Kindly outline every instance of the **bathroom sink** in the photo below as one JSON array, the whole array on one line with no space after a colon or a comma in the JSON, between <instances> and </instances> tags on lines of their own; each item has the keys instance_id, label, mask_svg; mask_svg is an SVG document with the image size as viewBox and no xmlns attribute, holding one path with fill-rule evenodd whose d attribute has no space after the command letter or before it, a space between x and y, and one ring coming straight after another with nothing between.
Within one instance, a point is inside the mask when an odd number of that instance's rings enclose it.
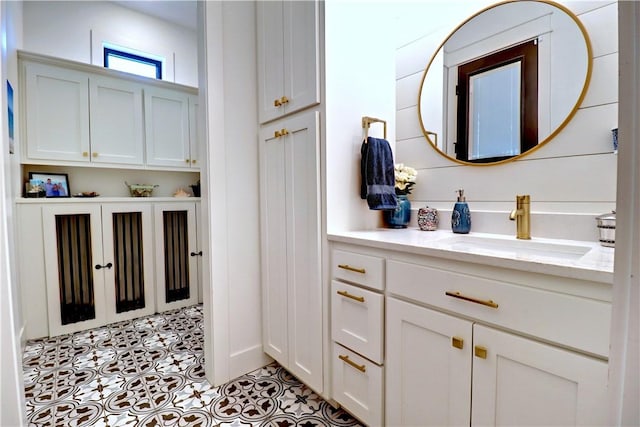
<instances>
[{"instance_id":1,"label":"bathroom sink","mask_svg":"<svg viewBox=\"0 0 640 427\"><path fill-rule=\"evenodd\" d=\"M502 238L467 235L461 235L442 239L437 242L439 246L453 250L521 259L533 259L537 258L554 259L576 260L582 257L592 249L590 246L570 243L534 240L518 240L514 238Z\"/></svg>"}]
</instances>

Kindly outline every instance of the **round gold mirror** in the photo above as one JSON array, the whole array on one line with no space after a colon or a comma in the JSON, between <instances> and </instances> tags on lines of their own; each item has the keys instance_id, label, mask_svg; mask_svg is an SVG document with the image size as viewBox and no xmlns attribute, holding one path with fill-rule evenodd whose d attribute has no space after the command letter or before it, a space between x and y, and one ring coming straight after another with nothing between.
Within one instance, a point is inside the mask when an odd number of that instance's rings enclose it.
<instances>
[{"instance_id":1,"label":"round gold mirror","mask_svg":"<svg viewBox=\"0 0 640 427\"><path fill-rule=\"evenodd\" d=\"M520 158L547 143L566 126L576 112L586 93L590 79L592 66L592 50L585 28L576 16L562 5L543 0L518 0L499 3L477 13L458 26L444 41L431 59L423 75L419 93L418 114L421 127L426 138L439 153L458 163L478 165L498 164Z\"/></svg>"}]
</instances>

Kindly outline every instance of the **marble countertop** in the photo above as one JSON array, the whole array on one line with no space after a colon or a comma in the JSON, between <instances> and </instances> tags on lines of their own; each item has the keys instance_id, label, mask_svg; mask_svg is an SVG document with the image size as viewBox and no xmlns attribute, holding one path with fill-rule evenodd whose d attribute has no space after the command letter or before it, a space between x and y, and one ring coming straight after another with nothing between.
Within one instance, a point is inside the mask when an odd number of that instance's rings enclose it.
<instances>
[{"instance_id":1,"label":"marble countertop","mask_svg":"<svg viewBox=\"0 0 640 427\"><path fill-rule=\"evenodd\" d=\"M614 248L603 247L597 242L536 238L529 240L519 240L512 236L483 233L455 234L448 230L422 231L416 228L398 229L381 228L372 230L336 232L327 234L329 241L346 243L468 262L518 270L613 284Z\"/></svg>"}]
</instances>

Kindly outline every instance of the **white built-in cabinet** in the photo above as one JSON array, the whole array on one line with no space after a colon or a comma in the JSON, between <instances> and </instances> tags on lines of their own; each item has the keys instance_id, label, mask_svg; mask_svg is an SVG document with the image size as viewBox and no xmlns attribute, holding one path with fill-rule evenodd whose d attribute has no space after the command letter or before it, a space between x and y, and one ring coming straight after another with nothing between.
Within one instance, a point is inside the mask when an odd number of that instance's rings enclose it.
<instances>
[{"instance_id":1,"label":"white built-in cabinet","mask_svg":"<svg viewBox=\"0 0 640 427\"><path fill-rule=\"evenodd\" d=\"M197 106L198 98L195 89L116 72L95 66L19 52L24 98L24 146L22 162L32 164L109 166L177 170L198 170Z\"/></svg>"},{"instance_id":2,"label":"white built-in cabinet","mask_svg":"<svg viewBox=\"0 0 640 427\"><path fill-rule=\"evenodd\" d=\"M152 219L150 206L141 204L110 204L87 203L83 204L42 204L42 230L47 298L49 332L51 336L65 334L154 313L155 307ZM31 254L32 268L36 268L38 264L36 254Z\"/></svg>"},{"instance_id":3,"label":"white built-in cabinet","mask_svg":"<svg viewBox=\"0 0 640 427\"><path fill-rule=\"evenodd\" d=\"M319 113L315 111L307 111L262 127L260 133L260 199L263 320L263 350L293 374L319 393L323 390L323 313L321 273L321 247Z\"/></svg>"},{"instance_id":4,"label":"white built-in cabinet","mask_svg":"<svg viewBox=\"0 0 640 427\"><path fill-rule=\"evenodd\" d=\"M607 376L608 332L611 308L599 284L552 276L515 274L506 270L443 262L425 258L417 262L387 260L386 341L386 424L397 426L434 425L605 425L607 421Z\"/></svg>"},{"instance_id":5,"label":"white built-in cabinet","mask_svg":"<svg viewBox=\"0 0 640 427\"><path fill-rule=\"evenodd\" d=\"M142 198L100 198L89 201L77 199L36 201L25 200L18 203L18 255L27 339L61 335L190 305L198 303L201 284L200 266L202 255L197 229L197 215L199 202L187 200L173 201L168 198L154 201Z\"/></svg>"},{"instance_id":6,"label":"white built-in cabinet","mask_svg":"<svg viewBox=\"0 0 640 427\"><path fill-rule=\"evenodd\" d=\"M27 142L25 153L28 159L39 160L88 162L90 159L89 126L89 79L86 73L38 63L25 63L24 69L25 123L24 137Z\"/></svg>"},{"instance_id":7,"label":"white built-in cabinet","mask_svg":"<svg viewBox=\"0 0 640 427\"><path fill-rule=\"evenodd\" d=\"M198 294L199 266L202 253L198 246L196 215L196 203L168 202L154 204L154 223L156 243L155 252L157 273L156 278L157 300L158 311L164 311L189 306L197 303L199 298Z\"/></svg>"},{"instance_id":8,"label":"white built-in cabinet","mask_svg":"<svg viewBox=\"0 0 640 427\"><path fill-rule=\"evenodd\" d=\"M194 168L198 168L196 124L197 108L197 98L181 91L172 90L163 88L147 88L144 95L145 105L145 131L147 143L146 147L147 165L160 166Z\"/></svg>"},{"instance_id":9,"label":"white built-in cabinet","mask_svg":"<svg viewBox=\"0 0 640 427\"><path fill-rule=\"evenodd\" d=\"M320 103L319 56L319 3L315 1L296 1L276 0L278 1L257 2L258 60L259 122L264 123L316 104Z\"/></svg>"},{"instance_id":10,"label":"white built-in cabinet","mask_svg":"<svg viewBox=\"0 0 640 427\"><path fill-rule=\"evenodd\" d=\"M110 163L134 165L144 165L144 142L143 125L144 121L142 101L143 90L140 85L130 81L103 76L91 76L89 80L90 86L90 152L83 152L83 157L90 157L92 163Z\"/></svg>"}]
</instances>

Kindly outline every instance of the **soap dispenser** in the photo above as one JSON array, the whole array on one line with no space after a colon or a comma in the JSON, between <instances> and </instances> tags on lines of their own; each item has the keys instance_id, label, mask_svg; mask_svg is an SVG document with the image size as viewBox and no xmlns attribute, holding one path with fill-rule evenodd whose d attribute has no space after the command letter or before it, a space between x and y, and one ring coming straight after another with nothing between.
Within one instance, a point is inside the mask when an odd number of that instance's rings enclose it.
<instances>
[{"instance_id":1,"label":"soap dispenser","mask_svg":"<svg viewBox=\"0 0 640 427\"><path fill-rule=\"evenodd\" d=\"M451 220L451 228L454 233L465 234L469 233L471 226L471 217L468 205L465 199L464 192L463 188L456 191L458 192L457 201L453 208Z\"/></svg>"}]
</instances>

